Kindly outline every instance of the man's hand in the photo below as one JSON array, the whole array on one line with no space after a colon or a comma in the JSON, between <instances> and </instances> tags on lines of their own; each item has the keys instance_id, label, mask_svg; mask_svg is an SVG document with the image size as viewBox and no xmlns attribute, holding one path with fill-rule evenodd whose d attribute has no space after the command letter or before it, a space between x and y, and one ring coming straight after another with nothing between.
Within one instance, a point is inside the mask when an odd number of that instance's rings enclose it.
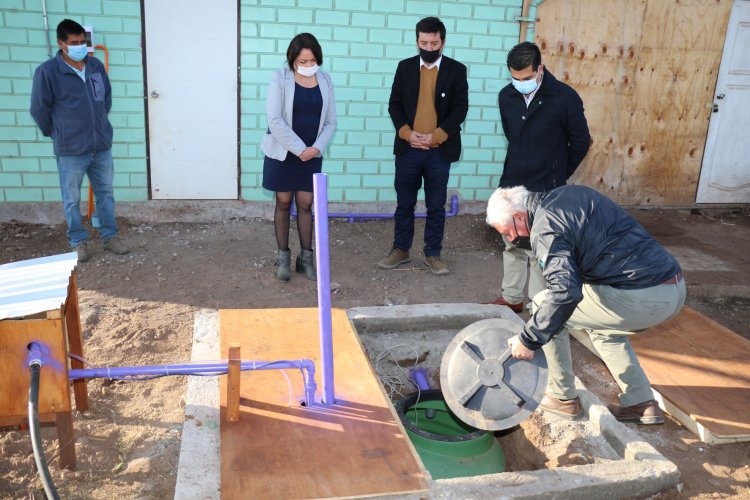
<instances>
[{"instance_id":1,"label":"man's hand","mask_svg":"<svg viewBox=\"0 0 750 500\"><path fill-rule=\"evenodd\" d=\"M431 145L432 139L431 134L423 134L418 132L412 131L409 137L409 143L411 147L419 149L429 149Z\"/></svg>"},{"instance_id":2,"label":"man's hand","mask_svg":"<svg viewBox=\"0 0 750 500\"><path fill-rule=\"evenodd\" d=\"M526 347L521 343L520 336L516 335L508 340L508 345L511 349L511 353L512 357L519 359L526 360L532 360L534 356L534 352Z\"/></svg>"},{"instance_id":3,"label":"man's hand","mask_svg":"<svg viewBox=\"0 0 750 500\"><path fill-rule=\"evenodd\" d=\"M305 162L317 156L320 152L317 148L313 147L306 147L303 151L299 156L300 159L304 162Z\"/></svg>"}]
</instances>

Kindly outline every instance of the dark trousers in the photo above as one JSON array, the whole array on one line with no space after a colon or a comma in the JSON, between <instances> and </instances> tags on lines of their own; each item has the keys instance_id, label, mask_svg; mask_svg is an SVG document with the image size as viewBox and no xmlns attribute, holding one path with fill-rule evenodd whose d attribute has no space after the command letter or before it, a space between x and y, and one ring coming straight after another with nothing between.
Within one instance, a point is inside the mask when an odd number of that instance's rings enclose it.
<instances>
[{"instance_id":1,"label":"dark trousers","mask_svg":"<svg viewBox=\"0 0 750 500\"><path fill-rule=\"evenodd\" d=\"M397 197L397 207L394 215L395 223L393 247L403 250L410 250L414 234L414 213L418 194L424 178L425 201L427 214L424 236L424 256L437 256L441 254L445 220L445 205L447 197L447 186L449 177L450 163L442 160L438 147L427 150L410 148L395 159L396 168L394 185Z\"/></svg>"}]
</instances>

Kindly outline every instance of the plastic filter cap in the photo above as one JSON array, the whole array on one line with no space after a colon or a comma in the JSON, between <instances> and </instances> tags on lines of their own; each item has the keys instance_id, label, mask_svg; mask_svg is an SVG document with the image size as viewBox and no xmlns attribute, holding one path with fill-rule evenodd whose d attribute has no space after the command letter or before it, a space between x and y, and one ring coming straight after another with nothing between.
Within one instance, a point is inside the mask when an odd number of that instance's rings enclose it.
<instances>
[{"instance_id":1,"label":"plastic filter cap","mask_svg":"<svg viewBox=\"0 0 750 500\"><path fill-rule=\"evenodd\" d=\"M533 359L529 361L512 358L507 341L519 332L519 323L507 319L495 318L478 321L461 330L449 343L442 359L440 374L441 387L445 401L457 417L476 428L490 431L505 430L521 423L536 409L545 392L547 380L547 365L543 350L537 350Z\"/></svg>"}]
</instances>

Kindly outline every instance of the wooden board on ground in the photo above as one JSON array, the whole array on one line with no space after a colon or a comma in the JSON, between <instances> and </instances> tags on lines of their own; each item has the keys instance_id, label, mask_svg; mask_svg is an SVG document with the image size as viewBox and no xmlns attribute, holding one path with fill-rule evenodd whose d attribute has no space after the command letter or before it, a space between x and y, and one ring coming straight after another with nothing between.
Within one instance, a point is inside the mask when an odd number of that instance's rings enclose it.
<instances>
[{"instance_id":1,"label":"wooden board on ground","mask_svg":"<svg viewBox=\"0 0 750 500\"><path fill-rule=\"evenodd\" d=\"M678 316L663 324L631 337L631 343L645 372L667 411L708 443L750 441L750 345L750 341L688 307L684 307ZM577 331L575 336L585 344L588 337Z\"/></svg>"},{"instance_id":2,"label":"wooden board on ground","mask_svg":"<svg viewBox=\"0 0 750 500\"><path fill-rule=\"evenodd\" d=\"M243 371L241 378L240 421L232 423L226 421L226 377L221 377L221 498L322 498L361 497L427 491L425 473L388 400L377 380L355 332L343 310L333 309L332 316L336 405L317 405L311 408L299 405L304 399L302 376L298 370ZM230 343L240 343L243 360L271 361L306 358L315 360L318 389L316 400L320 400L322 379L318 327L318 309L220 310L221 353L224 358Z\"/></svg>"}]
</instances>

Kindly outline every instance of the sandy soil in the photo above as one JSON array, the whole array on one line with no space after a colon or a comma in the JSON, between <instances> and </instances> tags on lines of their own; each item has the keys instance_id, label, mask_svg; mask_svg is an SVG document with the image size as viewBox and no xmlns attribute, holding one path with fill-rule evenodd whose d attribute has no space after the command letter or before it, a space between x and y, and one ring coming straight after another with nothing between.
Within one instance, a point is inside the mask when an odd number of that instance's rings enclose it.
<instances>
[{"instance_id":1,"label":"sandy soil","mask_svg":"<svg viewBox=\"0 0 750 500\"><path fill-rule=\"evenodd\" d=\"M237 219L214 224L138 224L121 220L123 240L134 250L124 257L105 253L96 241L92 261L79 265L78 276L85 356L93 367L172 363L189 360L194 312L201 308L315 307L316 285L296 274L288 285L275 281L273 263L273 229L270 221ZM167 377L143 382L115 382L100 379L89 381L91 412L74 416L78 464L77 471L60 470L57 463L58 447L54 428L42 429L53 478L63 498L169 498L173 496L183 417L185 378ZM448 220L444 254L453 274L439 278L425 270L421 256L414 255L412 266L394 271L380 271L373 264L388 251L393 222L330 222L332 302L335 307L454 302L484 302L497 296L501 274L499 237L485 225L480 215L461 215ZM718 273L686 272L690 291L689 305L750 339L750 302L747 295L720 293L723 288L746 286L749 268L747 250L750 246L750 218L747 214L726 212L711 214L638 210L634 215L666 245L690 246L729 262L732 270ZM677 464L683 475L679 488L661 494L658 498L750 498L750 443L706 446L671 419L666 425L639 429L644 438ZM0 432L0 498L45 498L33 462L28 433L16 431ZM63 226L28 225L12 221L0 223L0 264L68 251ZM614 401L618 390L601 363L578 345L574 350L580 377L603 401ZM556 458L557 465L577 463L586 458L572 455ZM418 221L416 242L421 239L423 222ZM20 388L18 397L25 397L25 388Z\"/></svg>"}]
</instances>

